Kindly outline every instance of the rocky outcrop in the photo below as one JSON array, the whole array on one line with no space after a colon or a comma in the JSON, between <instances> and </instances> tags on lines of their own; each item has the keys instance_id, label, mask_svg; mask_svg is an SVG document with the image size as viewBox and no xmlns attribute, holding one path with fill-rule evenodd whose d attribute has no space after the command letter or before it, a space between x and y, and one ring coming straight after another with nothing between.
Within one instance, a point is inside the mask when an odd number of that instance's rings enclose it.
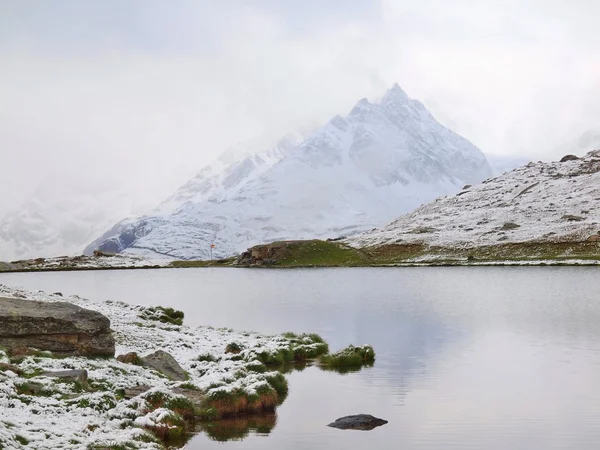
<instances>
[{"instance_id":1,"label":"rocky outcrop","mask_svg":"<svg viewBox=\"0 0 600 450\"><path fill-rule=\"evenodd\" d=\"M388 423L388 421L373 416L371 415L362 414L358 415L353 415L340 418L328 425L330 427L346 430L350 429L353 430L359 430L368 431Z\"/></svg>"},{"instance_id":2,"label":"rocky outcrop","mask_svg":"<svg viewBox=\"0 0 600 450\"><path fill-rule=\"evenodd\" d=\"M115 348L115 341L111 331L109 319L97 311L88 310L66 302L43 302L26 300L14 298L0 298L0 346L10 351L29 347L62 355L99 356L114 356Z\"/></svg>"},{"instance_id":3,"label":"rocky outcrop","mask_svg":"<svg viewBox=\"0 0 600 450\"><path fill-rule=\"evenodd\" d=\"M566 155L562 158L561 158L560 162L564 162L577 160L579 159L576 155L568 154L570 155Z\"/></svg>"},{"instance_id":4,"label":"rocky outcrop","mask_svg":"<svg viewBox=\"0 0 600 450\"><path fill-rule=\"evenodd\" d=\"M284 241L263 245L258 245L251 248L241 254L234 263L234 265L253 265L257 266L266 265L272 265L278 260L286 256L288 252L287 249L288 245L298 241Z\"/></svg>"},{"instance_id":5,"label":"rocky outcrop","mask_svg":"<svg viewBox=\"0 0 600 450\"><path fill-rule=\"evenodd\" d=\"M142 366L150 367L165 375L172 380L177 381L184 381L187 377L185 372L174 358L169 353L159 350L151 354L141 358Z\"/></svg>"}]
</instances>

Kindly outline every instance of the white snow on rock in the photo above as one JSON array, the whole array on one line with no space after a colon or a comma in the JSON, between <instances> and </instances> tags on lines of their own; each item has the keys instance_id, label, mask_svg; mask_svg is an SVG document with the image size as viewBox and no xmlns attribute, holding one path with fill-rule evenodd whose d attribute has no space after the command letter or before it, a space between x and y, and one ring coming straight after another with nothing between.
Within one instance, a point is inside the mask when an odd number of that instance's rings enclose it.
<instances>
[{"instance_id":1,"label":"white snow on rock","mask_svg":"<svg viewBox=\"0 0 600 450\"><path fill-rule=\"evenodd\" d=\"M478 182L493 174L484 155L469 141L441 125L420 102L412 99L395 84L378 103L361 99L346 117L337 116L301 143L286 138L266 152L252 154L225 164L221 161L204 169L156 209L142 217L120 222L88 247L86 254L99 247L103 250L181 259L208 259L211 245L215 244L213 257L231 256L255 244L287 239L322 238L354 234L386 223L395 217L439 196L458 191L464 184Z\"/></svg>"},{"instance_id":2,"label":"white snow on rock","mask_svg":"<svg viewBox=\"0 0 600 450\"><path fill-rule=\"evenodd\" d=\"M595 150L579 159L564 162L532 163L477 185L465 188L456 195L437 199L396 220L384 227L349 238L346 242L355 247L366 247L396 244L424 243L431 246L452 247L471 247L516 242L554 242L598 240L600 231L600 150Z\"/></svg>"}]
</instances>

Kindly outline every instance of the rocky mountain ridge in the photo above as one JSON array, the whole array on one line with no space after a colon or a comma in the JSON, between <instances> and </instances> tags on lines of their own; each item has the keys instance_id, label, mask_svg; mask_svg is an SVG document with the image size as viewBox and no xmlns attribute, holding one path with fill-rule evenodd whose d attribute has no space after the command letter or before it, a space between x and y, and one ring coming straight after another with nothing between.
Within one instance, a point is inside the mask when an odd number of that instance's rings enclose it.
<instances>
[{"instance_id":1,"label":"rocky mountain ridge","mask_svg":"<svg viewBox=\"0 0 600 450\"><path fill-rule=\"evenodd\" d=\"M257 243L279 240L350 235L378 226L438 196L458 191L464 184L481 181L493 173L484 155L472 143L441 125L420 102L411 99L398 85L394 85L377 104L361 99L346 117L337 116L299 144L285 138L268 151L250 155L227 165L207 167L158 207L144 216L120 222L87 247L87 255L97 249L138 255L182 259L207 259L211 256L224 257L238 253Z\"/></svg>"}]
</instances>

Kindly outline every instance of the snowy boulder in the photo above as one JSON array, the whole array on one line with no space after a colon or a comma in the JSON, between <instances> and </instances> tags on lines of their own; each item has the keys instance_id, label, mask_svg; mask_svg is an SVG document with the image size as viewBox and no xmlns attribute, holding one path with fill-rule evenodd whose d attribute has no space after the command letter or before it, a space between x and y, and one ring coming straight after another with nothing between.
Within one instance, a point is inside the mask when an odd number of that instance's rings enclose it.
<instances>
[{"instance_id":1,"label":"snowy boulder","mask_svg":"<svg viewBox=\"0 0 600 450\"><path fill-rule=\"evenodd\" d=\"M177 381L183 381L187 379L186 372L170 354L161 350L156 351L156 352L141 358L142 364L143 366L150 367L165 375L172 380Z\"/></svg>"},{"instance_id":2,"label":"snowy boulder","mask_svg":"<svg viewBox=\"0 0 600 450\"><path fill-rule=\"evenodd\" d=\"M328 425L330 427L346 430L348 429L368 431L388 423L388 421L366 414L361 414L359 415L353 415L340 418Z\"/></svg>"},{"instance_id":3,"label":"snowy boulder","mask_svg":"<svg viewBox=\"0 0 600 450\"><path fill-rule=\"evenodd\" d=\"M0 346L8 350L13 350L30 347L63 355L98 356L114 356L115 348L115 341L111 331L109 319L97 311L88 310L67 302L48 302L32 301L15 298L0 298Z\"/></svg>"}]
</instances>

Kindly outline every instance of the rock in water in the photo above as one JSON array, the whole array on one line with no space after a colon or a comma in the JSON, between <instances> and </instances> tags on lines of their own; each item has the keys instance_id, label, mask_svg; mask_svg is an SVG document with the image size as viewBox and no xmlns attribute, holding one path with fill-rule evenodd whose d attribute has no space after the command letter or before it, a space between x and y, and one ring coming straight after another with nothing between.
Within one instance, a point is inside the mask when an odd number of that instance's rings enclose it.
<instances>
[{"instance_id":1,"label":"rock in water","mask_svg":"<svg viewBox=\"0 0 600 450\"><path fill-rule=\"evenodd\" d=\"M366 431L371 430L379 426L385 425L389 422L371 415L362 414L356 415L346 416L338 419L327 426L345 430L349 429L354 430L361 430Z\"/></svg>"},{"instance_id":2,"label":"rock in water","mask_svg":"<svg viewBox=\"0 0 600 450\"><path fill-rule=\"evenodd\" d=\"M115 342L110 327L109 319L97 311L88 310L66 302L45 302L25 300L14 298L0 298L0 346L10 350L26 347L30 347L63 355L98 356L114 356L115 348Z\"/></svg>"},{"instance_id":3,"label":"rock in water","mask_svg":"<svg viewBox=\"0 0 600 450\"><path fill-rule=\"evenodd\" d=\"M185 372L178 363L169 353L160 350L141 358L142 364L144 366L153 368L171 379L175 381L182 381L186 380L186 374Z\"/></svg>"}]
</instances>

